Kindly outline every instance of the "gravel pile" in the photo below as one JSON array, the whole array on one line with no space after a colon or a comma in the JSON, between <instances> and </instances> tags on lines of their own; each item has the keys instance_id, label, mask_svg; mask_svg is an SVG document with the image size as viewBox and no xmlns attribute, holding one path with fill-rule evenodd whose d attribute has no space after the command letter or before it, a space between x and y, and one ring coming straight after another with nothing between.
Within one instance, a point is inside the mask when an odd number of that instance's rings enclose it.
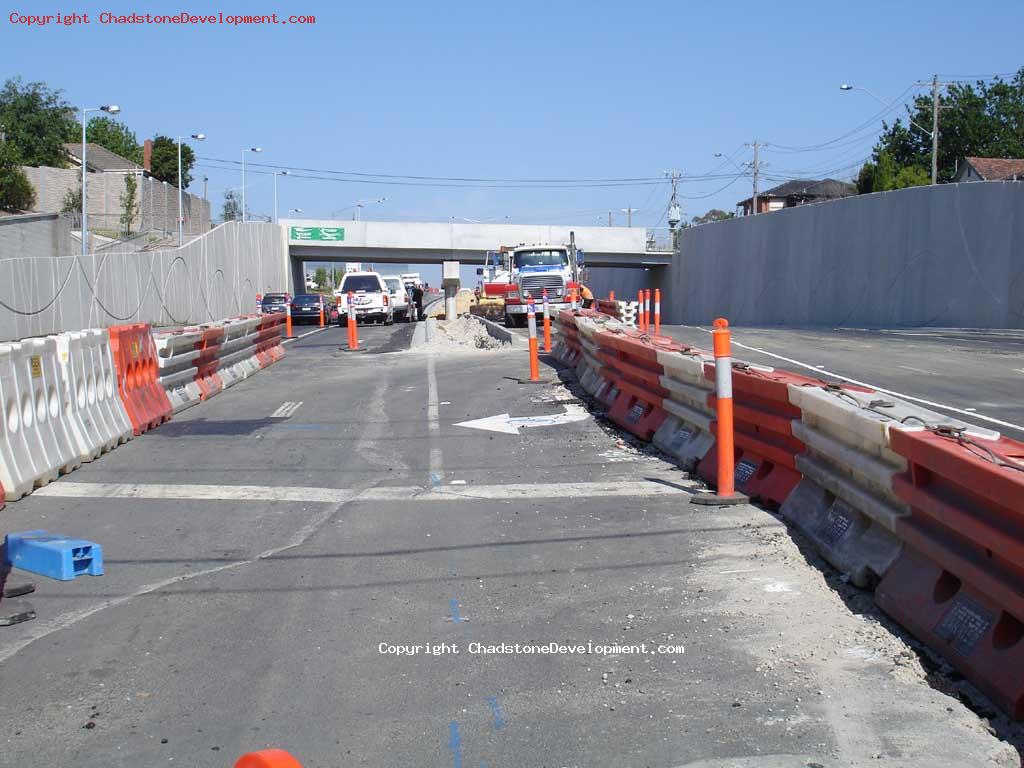
<instances>
[{"instance_id":1,"label":"gravel pile","mask_svg":"<svg viewBox=\"0 0 1024 768\"><path fill-rule=\"evenodd\" d=\"M429 321L435 324L432 339L425 344L426 348L441 349L480 349L484 350L499 349L506 345L490 336L484 324L472 316L464 316L451 320L443 320Z\"/></svg>"}]
</instances>

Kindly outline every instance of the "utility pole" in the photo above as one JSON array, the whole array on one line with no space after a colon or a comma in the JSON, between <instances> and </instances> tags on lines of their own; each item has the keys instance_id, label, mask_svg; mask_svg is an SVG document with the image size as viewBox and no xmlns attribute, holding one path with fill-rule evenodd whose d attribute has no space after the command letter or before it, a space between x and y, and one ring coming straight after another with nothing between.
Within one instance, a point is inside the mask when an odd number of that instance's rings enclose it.
<instances>
[{"instance_id":1,"label":"utility pole","mask_svg":"<svg viewBox=\"0 0 1024 768\"><path fill-rule=\"evenodd\" d=\"M668 221L670 230L674 231L681 220L681 208L678 203L677 192L677 186L682 174L676 170L664 172L670 179L672 190L672 194L669 206L668 215Z\"/></svg>"},{"instance_id":2,"label":"utility pole","mask_svg":"<svg viewBox=\"0 0 1024 768\"><path fill-rule=\"evenodd\" d=\"M760 160L759 150L768 145L759 142L755 140L753 143L748 145L753 148L753 159L751 164L752 172L752 183L753 189L751 215L757 215L757 210L759 186Z\"/></svg>"},{"instance_id":3,"label":"utility pole","mask_svg":"<svg viewBox=\"0 0 1024 768\"><path fill-rule=\"evenodd\" d=\"M937 185L938 155L939 117L939 83L937 74L934 74L932 82L933 120L932 125L932 154L931 181L932 185Z\"/></svg>"}]
</instances>

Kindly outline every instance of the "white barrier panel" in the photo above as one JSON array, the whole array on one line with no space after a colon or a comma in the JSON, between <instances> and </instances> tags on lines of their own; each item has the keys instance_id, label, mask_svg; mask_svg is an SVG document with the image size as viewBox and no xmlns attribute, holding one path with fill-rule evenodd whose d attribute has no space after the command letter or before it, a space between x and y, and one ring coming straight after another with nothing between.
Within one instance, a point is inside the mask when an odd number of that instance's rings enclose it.
<instances>
[{"instance_id":1,"label":"white barrier panel","mask_svg":"<svg viewBox=\"0 0 1024 768\"><path fill-rule=\"evenodd\" d=\"M56 340L51 337L0 345L0 400L3 410L0 428L0 483L3 487L8 501L15 500L81 465L76 449L68 431L61 404L63 387L60 379Z\"/></svg>"},{"instance_id":2,"label":"white barrier panel","mask_svg":"<svg viewBox=\"0 0 1024 768\"><path fill-rule=\"evenodd\" d=\"M61 377L63 408L69 434L81 462L88 462L113 449L131 435L130 425L116 389L113 367L109 350L109 337L105 331L91 329L52 336L56 344ZM107 402L111 397L116 401L116 408L123 412L127 430L116 422L111 411L115 404Z\"/></svg>"},{"instance_id":3,"label":"white barrier panel","mask_svg":"<svg viewBox=\"0 0 1024 768\"><path fill-rule=\"evenodd\" d=\"M200 400L198 388L189 386L194 382L197 371L194 362L201 352L194 347L203 337L201 330L187 328L182 331L168 332L153 332L153 340L157 351L158 369L158 381L166 391L174 412L176 413L198 404Z\"/></svg>"}]
</instances>

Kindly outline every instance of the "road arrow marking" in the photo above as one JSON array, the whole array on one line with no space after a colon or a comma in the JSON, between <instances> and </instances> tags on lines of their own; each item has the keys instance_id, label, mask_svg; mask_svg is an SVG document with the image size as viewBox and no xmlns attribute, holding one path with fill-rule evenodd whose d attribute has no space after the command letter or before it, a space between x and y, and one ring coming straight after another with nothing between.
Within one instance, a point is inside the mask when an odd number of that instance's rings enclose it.
<instances>
[{"instance_id":1,"label":"road arrow marking","mask_svg":"<svg viewBox=\"0 0 1024 768\"><path fill-rule=\"evenodd\" d=\"M465 427L518 435L520 428L555 426L583 420L588 417L588 412L580 406L572 404L566 404L564 413L542 416L512 417L507 413L479 419L457 423L454 425Z\"/></svg>"}]
</instances>

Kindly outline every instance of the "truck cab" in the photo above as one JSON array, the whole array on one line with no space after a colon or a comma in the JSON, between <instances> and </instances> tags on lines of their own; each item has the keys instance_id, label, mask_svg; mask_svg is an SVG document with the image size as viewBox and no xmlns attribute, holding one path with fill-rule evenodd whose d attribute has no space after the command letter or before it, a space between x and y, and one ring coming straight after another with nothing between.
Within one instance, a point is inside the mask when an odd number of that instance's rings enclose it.
<instances>
[{"instance_id":1,"label":"truck cab","mask_svg":"<svg viewBox=\"0 0 1024 768\"><path fill-rule=\"evenodd\" d=\"M571 308L570 292L579 290L582 251L577 250L573 241L568 245L551 245L547 244L523 245L502 249L495 254L491 264L484 266L493 272L493 282L484 283L483 290L485 295L503 294L505 301L505 319L507 327L522 326L526 324L529 298L533 299L538 313L542 311L545 291L551 312Z\"/></svg>"}]
</instances>

